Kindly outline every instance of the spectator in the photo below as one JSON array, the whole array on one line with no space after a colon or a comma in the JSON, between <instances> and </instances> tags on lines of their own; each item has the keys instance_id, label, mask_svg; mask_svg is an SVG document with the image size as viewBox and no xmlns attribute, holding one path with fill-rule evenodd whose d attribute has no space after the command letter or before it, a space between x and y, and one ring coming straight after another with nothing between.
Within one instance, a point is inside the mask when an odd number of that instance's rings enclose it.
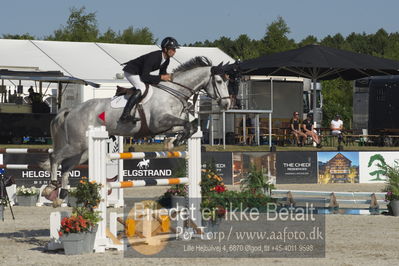
<instances>
[{"instance_id":1,"label":"spectator","mask_svg":"<svg viewBox=\"0 0 399 266\"><path fill-rule=\"evenodd\" d=\"M42 96L38 93L34 92L33 86L30 86L29 90L28 88L29 95L30 96L28 96L31 103L31 104L40 103L42 102Z\"/></svg>"},{"instance_id":2,"label":"spectator","mask_svg":"<svg viewBox=\"0 0 399 266\"><path fill-rule=\"evenodd\" d=\"M302 122L301 121L299 118L299 114L298 112L294 112L293 114L293 118L290 121L291 133L295 136L297 143L298 146L303 146L303 140L306 139L307 135L302 132L301 127ZM302 141L300 140L301 138L302 140Z\"/></svg>"},{"instance_id":3,"label":"spectator","mask_svg":"<svg viewBox=\"0 0 399 266\"><path fill-rule=\"evenodd\" d=\"M306 135L311 137L313 140L313 141L317 143L317 147L320 148L322 147L320 138L319 137L315 131L313 123L313 118L312 114L308 114L306 119L303 122L302 127L303 131Z\"/></svg>"},{"instance_id":4,"label":"spectator","mask_svg":"<svg viewBox=\"0 0 399 266\"><path fill-rule=\"evenodd\" d=\"M334 119L332 120L330 124L331 134L338 137L338 143L339 145L342 141L343 143L343 136L342 132L343 128L343 121L339 118L341 118L339 114L336 114Z\"/></svg>"},{"instance_id":5,"label":"spectator","mask_svg":"<svg viewBox=\"0 0 399 266\"><path fill-rule=\"evenodd\" d=\"M237 61L234 66L231 70L227 72L228 80L228 89L230 97L232 109L240 109L241 107L240 101L237 98L240 82L241 77L238 66L239 62Z\"/></svg>"}]
</instances>

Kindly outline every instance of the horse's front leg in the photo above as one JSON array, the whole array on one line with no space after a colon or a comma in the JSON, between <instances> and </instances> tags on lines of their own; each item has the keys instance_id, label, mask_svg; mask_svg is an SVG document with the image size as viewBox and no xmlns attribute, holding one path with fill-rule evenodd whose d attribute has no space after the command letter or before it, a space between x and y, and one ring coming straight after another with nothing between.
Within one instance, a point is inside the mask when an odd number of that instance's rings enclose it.
<instances>
[{"instance_id":1,"label":"horse's front leg","mask_svg":"<svg viewBox=\"0 0 399 266\"><path fill-rule=\"evenodd\" d=\"M184 129L183 133L179 135L173 143L175 145L180 145L182 144L190 138L198 129L198 119L194 119L194 120L190 122L186 121L184 125Z\"/></svg>"}]
</instances>

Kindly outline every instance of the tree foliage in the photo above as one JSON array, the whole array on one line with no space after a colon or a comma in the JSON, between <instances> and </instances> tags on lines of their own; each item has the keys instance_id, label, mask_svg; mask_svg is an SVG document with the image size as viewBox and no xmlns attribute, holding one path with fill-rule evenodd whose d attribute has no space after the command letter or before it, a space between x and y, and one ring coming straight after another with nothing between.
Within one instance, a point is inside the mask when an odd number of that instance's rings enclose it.
<instances>
[{"instance_id":1,"label":"tree foliage","mask_svg":"<svg viewBox=\"0 0 399 266\"><path fill-rule=\"evenodd\" d=\"M46 39L50 40L65 41L93 42L96 42L99 32L95 13L85 13L85 7L79 8L81 9L73 8L70 9L71 13L67 21L67 26L61 26L61 28L54 31L53 35L48 36Z\"/></svg>"},{"instance_id":2,"label":"tree foliage","mask_svg":"<svg viewBox=\"0 0 399 266\"><path fill-rule=\"evenodd\" d=\"M155 40L153 34L147 27L141 28L134 28L130 26L121 32L116 32L110 28L105 32L102 35L99 30L95 12L91 12L87 13L85 7L80 8L71 8L71 13L65 26L62 26L58 29L54 31L54 33L46 38L47 40L68 41L91 42L119 43L132 44L154 44Z\"/></svg>"}]
</instances>

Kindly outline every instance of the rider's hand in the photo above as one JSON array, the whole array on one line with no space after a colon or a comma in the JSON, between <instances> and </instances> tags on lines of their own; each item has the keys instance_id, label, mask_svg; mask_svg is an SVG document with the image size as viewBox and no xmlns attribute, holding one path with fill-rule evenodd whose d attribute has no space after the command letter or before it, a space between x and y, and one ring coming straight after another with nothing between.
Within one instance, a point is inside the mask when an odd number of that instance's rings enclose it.
<instances>
[{"instance_id":1,"label":"rider's hand","mask_svg":"<svg viewBox=\"0 0 399 266\"><path fill-rule=\"evenodd\" d=\"M161 80L166 81L171 81L172 79L170 74L163 74L165 75L161 75L160 79L161 77Z\"/></svg>"}]
</instances>

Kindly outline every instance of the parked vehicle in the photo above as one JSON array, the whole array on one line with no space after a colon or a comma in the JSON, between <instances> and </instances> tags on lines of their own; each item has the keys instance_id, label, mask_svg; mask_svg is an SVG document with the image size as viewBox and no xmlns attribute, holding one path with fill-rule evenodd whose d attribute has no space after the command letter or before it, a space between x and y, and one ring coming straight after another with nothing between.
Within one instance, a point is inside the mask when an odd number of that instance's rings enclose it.
<instances>
[{"instance_id":1,"label":"parked vehicle","mask_svg":"<svg viewBox=\"0 0 399 266\"><path fill-rule=\"evenodd\" d=\"M399 103L397 99L399 99L399 76L381 76L361 79L357 80L354 85L353 106L353 129L359 134L367 130L368 134L379 134L392 135L399 134Z\"/></svg>"}]
</instances>

